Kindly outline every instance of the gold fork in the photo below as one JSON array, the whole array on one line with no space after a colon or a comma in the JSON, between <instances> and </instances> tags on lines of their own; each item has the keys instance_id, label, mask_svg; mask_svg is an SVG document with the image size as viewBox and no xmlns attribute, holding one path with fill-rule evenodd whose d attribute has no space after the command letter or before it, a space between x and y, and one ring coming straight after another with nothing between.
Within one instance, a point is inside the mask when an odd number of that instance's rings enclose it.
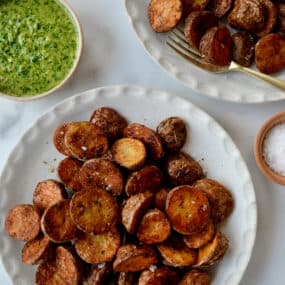
<instances>
[{"instance_id":1,"label":"gold fork","mask_svg":"<svg viewBox=\"0 0 285 285\"><path fill-rule=\"evenodd\" d=\"M167 39L166 44L171 48L180 55L188 61L200 68L207 71L215 73L223 73L233 71L239 71L248 74L264 81L284 91L285 91L285 81L283 81L265 74L259 72L249 68L244 67L240 65L233 61L227 66L222 67L205 62L198 51L192 49L185 37L182 28L175 28L171 33Z\"/></svg>"}]
</instances>

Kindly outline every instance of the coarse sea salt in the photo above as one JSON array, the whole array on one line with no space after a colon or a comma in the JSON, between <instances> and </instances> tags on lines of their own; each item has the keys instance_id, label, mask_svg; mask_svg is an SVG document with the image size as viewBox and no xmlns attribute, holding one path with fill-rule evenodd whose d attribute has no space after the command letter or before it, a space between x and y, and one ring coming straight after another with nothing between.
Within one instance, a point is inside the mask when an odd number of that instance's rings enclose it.
<instances>
[{"instance_id":1,"label":"coarse sea salt","mask_svg":"<svg viewBox=\"0 0 285 285\"><path fill-rule=\"evenodd\" d=\"M277 173L285 176L285 123L281 123L273 127L267 134L264 141L263 146L263 152L264 158L266 162L273 171L277 172Z\"/></svg>"}]
</instances>

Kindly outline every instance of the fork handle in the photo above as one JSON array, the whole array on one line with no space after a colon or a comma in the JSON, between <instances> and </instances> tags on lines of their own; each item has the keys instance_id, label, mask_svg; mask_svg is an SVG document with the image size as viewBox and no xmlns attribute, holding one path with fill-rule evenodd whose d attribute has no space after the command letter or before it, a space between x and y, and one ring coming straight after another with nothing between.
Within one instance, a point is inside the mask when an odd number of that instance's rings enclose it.
<instances>
[{"instance_id":1,"label":"fork handle","mask_svg":"<svg viewBox=\"0 0 285 285\"><path fill-rule=\"evenodd\" d=\"M285 91L285 81L283 81L281 80L265 74L242 66L236 64L235 68L232 70L235 70L248 74L264 81L284 91Z\"/></svg>"}]
</instances>

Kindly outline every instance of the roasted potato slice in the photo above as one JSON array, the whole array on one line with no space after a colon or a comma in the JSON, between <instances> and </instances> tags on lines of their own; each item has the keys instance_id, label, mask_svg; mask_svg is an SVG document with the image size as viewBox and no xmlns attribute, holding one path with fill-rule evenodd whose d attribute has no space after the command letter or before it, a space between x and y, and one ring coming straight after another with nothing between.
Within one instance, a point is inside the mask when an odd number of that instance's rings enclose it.
<instances>
[{"instance_id":1,"label":"roasted potato slice","mask_svg":"<svg viewBox=\"0 0 285 285\"><path fill-rule=\"evenodd\" d=\"M197 252L195 249L191 249L187 247L182 238L176 235L172 235L168 240L164 242L157 246L158 249L161 255L164 259L168 265L175 267L191 266L197 263Z\"/></svg>"},{"instance_id":2,"label":"roasted potato slice","mask_svg":"<svg viewBox=\"0 0 285 285\"><path fill-rule=\"evenodd\" d=\"M161 141L159 137L154 131L147 127L143 125L137 124L131 124L125 128L123 132L124 137L127 137L137 139L142 141L147 148L147 150L150 154L151 158L154 160L158 160L162 157L163 153L163 149ZM169 2L173 1L178 1L176 0L172 0ZM163 1L167 2L165 1L167 0L163 0ZM168 0L167 1L168 2L170 1Z\"/></svg>"},{"instance_id":3,"label":"roasted potato slice","mask_svg":"<svg viewBox=\"0 0 285 285\"><path fill-rule=\"evenodd\" d=\"M101 234L89 234L81 232L78 236L74 243L75 247L77 253L85 262L93 264L97 264L110 261L114 258L118 249L120 245L120 235L118 231L114 228L109 232Z\"/></svg>"},{"instance_id":4,"label":"roasted potato slice","mask_svg":"<svg viewBox=\"0 0 285 285\"><path fill-rule=\"evenodd\" d=\"M196 12L191 12L188 16L185 21L184 33L186 38L191 46L192 47L197 50L199 50L199 48L200 40L207 30L218 25L218 19L214 14L209 11L194 11Z\"/></svg>"},{"instance_id":5,"label":"roasted potato slice","mask_svg":"<svg viewBox=\"0 0 285 285\"><path fill-rule=\"evenodd\" d=\"M73 221L77 227L83 231L88 233L92 233L101 234L109 231L113 226L117 224L119 215L119 210L118 205L114 197L110 194L104 190L97 189L95 190L83 190L76 193L73 196L70 203L70 214Z\"/></svg>"},{"instance_id":6,"label":"roasted potato slice","mask_svg":"<svg viewBox=\"0 0 285 285\"><path fill-rule=\"evenodd\" d=\"M203 175L203 171L199 163L192 158L187 154L182 152L180 152L180 153L168 156L166 160L166 170L168 177L169 182L173 184L174 185L178 185L191 184L197 180Z\"/></svg>"},{"instance_id":7,"label":"roasted potato slice","mask_svg":"<svg viewBox=\"0 0 285 285\"><path fill-rule=\"evenodd\" d=\"M178 284L179 285L210 285L211 281L210 275L207 272L195 269L192 269L184 275L182 279Z\"/></svg>"},{"instance_id":8,"label":"roasted potato slice","mask_svg":"<svg viewBox=\"0 0 285 285\"><path fill-rule=\"evenodd\" d=\"M164 212L165 211L165 207L168 193L168 190L165 188L161 188L160 190L155 193L155 207L160 210Z\"/></svg>"},{"instance_id":9,"label":"roasted potato slice","mask_svg":"<svg viewBox=\"0 0 285 285\"><path fill-rule=\"evenodd\" d=\"M101 129L103 133L107 136L108 139L112 141L117 139L122 136L123 129L127 126L127 122L125 118L124 118L115 110L111 108L107 107L102 107L95 110L90 119L90 122L94 124Z\"/></svg>"},{"instance_id":10,"label":"roasted potato slice","mask_svg":"<svg viewBox=\"0 0 285 285\"><path fill-rule=\"evenodd\" d=\"M220 66L224 66L229 65L232 59L232 48L233 44L230 32L225 26L220 26L216 27L211 27L203 36L200 41L199 50L204 60L209 63Z\"/></svg>"},{"instance_id":11,"label":"roasted potato slice","mask_svg":"<svg viewBox=\"0 0 285 285\"><path fill-rule=\"evenodd\" d=\"M113 264L113 269L118 272L134 272L141 271L156 263L158 261L156 252L149 246L141 245L128 244L120 247L118 250L115 260Z\"/></svg>"},{"instance_id":12,"label":"roasted potato slice","mask_svg":"<svg viewBox=\"0 0 285 285\"><path fill-rule=\"evenodd\" d=\"M65 144L68 149L72 155L74 157L81 160L85 160L93 158L102 156L108 149L108 142L107 137L103 134L101 130L93 124L89 122L74 122L69 124L65 136Z\"/></svg>"},{"instance_id":13,"label":"roasted potato slice","mask_svg":"<svg viewBox=\"0 0 285 285\"><path fill-rule=\"evenodd\" d=\"M152 165L148 165L141 169L136 172L132 173L127 180L125 188L125 191L128 196L130 196L147 191L154 192L158 189L161 184L162 180L162 173L160 169L156 166Z\"/></svg>"},{"instance_id":14,"label":"roasted potato slice","mask_svg":"<svg viewBox=\"0 0 285 285\"><path fill-rule=\"evenodd\" d=\"M83 281L83 285L102 285L109 284L108 282L110 281L112 274L112 267L111 263L103 263L101 264L92 266L91 271L88 277Z\"/></svg>"},{"instance_id":15,"label":"roasted potato slice","mask_svg":"<svg viewBox=\"0 0 285 285\"><path fill-rule=\"evenodd\" d=\"M119 275L117 285L133 285L133 282L134 278L133 273L129 272L120 272Z\"/></svg>"},{"instance_id":16,"label":"roasted potato slice","mask_svg":"<svg viewBox=\"0 0 285 285\"><path fill-rule=\"evenodd\" d=\"M33 196L33 203L36 208L42 211L54 204L62 200L67 199L67 193L63 185L57 181L52 179L50 179L39 182L36 187Z\"/></svg>"},{"instance_id":17,"label":"roasted potato slice","mask_svg":"<svg viewBox=\"0 0 285 285\"><path fill-rule=\"evenodd\" d=\"M76 227L71 218L70 211L69 212L70 200L62 200L46 209L41 219L41 228L44 234L52 241L56 243L60 243L65 242L72 240L75 236L76 232Z\"/></svg>"},{"instance_id":18,"label":"roasted potato slice","mask_svg":"<svg viewBox=\"0 0 285 285\"><path fill-rule=\"evenodd\" d=\"M63 247L65 246L60 246L56 248L56 264L58 273L60 274L68 285L78 285L81 278L81 268L79 259L75 254L73 250L73 248Z\"/></svg>"},{"instance_id":19,"label":"roasted potato slice","mask_svg":"<svg viewBox=\"0 0 285 285\"><path fill-rule=\"evenodd\" d=\"M51 259L53 252L52 246L50 241L49 238L42 235L41 235L32 240L27 242L24 246L22 250L22 262L27 264L32 265L39 263L39 261Z\"/></svg>"},{"instance_id":20,"label":"roasted potato slice","mask_svg":"<svg viewBox=\"0 0 285 285\"><path fill-rule=\"evenodd\" d=\"M211 208L211 215L214 223L219 223L223 221L228 218L232 211L234 206L233 199L232 195L229 190L225 188L222 184L214 180L205 178L197 181L193 186L197 189L203 192L207 197L209 201Z\"/></svg>"},{"instance_id":21,"label":"roasted potato slice","mask_svg":"<svg viewBox=\"0 0 285 285\"><path fill-rule=\"evenodd\" d=\"M232 0L210 0L208 7L210 10L216 17L221 18L226 15L231 8L232 6Z\"/></svg>"},{"instance_id":22,"label":"roasted potato slice","mask_svg":"<svg viewBox=\"0 0 285 285\"><path fill-rule=\"evenodd\" d=\"M70 123L66 123L60 126L55 130L53 139L54 145L58 151L64 155L69 156L71 155L71 153L67 147L65 143L65 135L67 130Z\"/></svg>"},{"instance_id":23,"label":"roasted potato slice","mask_svg":"<svg viewBox=\"0 0 285 285\"><path fill-rule=\"evenodd\" d=\"M215 230L212 222L209 222L205 228L200 232L185 236L184 239L185 244L190 248L199 248L211 241L215 233Z\"/></svg>"},{"instance_id":24,"label":"roasted potato slice","mask_svg":"<svg viewBox=\"0 0 285 285\"><path fill-rule=\"evenodd\" d=\"M143 217L138 227L137 234L137 238L142 242L145 244L156 244L162 242L167 239L170 235L171 231L171 227L169 222L165 214L161 211L157 209L152 209L147 212Z\"/></svg>"},{"instance_id":25,"label":"roasted potato slice","mask_svg":"<svg viewBox=\"0 0 285 285\"><path fill-rule=\"evenodd\" d=\"M194 266L200 267L199 266L212 265L223 258L228 248L229 244L229 242L227 238L221 231L217 230L214 237L212 241L207 244L199 249L197 262Z\"/></svg>"},{"instance_id":26,"label":"roasted potato slice","mask_svg":"<svg viewBox=\"0 0 285 285\"><path fill-rule=\"evenodd\" d=\"M183 14L187 16L190 13L194 11L201 11L205 9L209 1L210 0L182 0L184 13Z\"/></svg>"},{"instance_id":27,"label":"roasted potato slice","mask_svg":"<svg viewBox=\"0 0 285 285\"><path fill-rule=\"evenodd\" d=\"M205 194L197 189L190 186L185 185L183 186L179 186L170 191L167 197L166 206L166 212L174 230L182 234L190 235L194 233L201 232L206 226L209 222L210 214L210 206L207 198Z\"/></svg>"},{"instance_id":28,"label":"roasted potato slice","mask_svg":"<svg viewBox=\"0 0 285 285\"><path fill-rule=\"evenodd\" d=\"M145 193L140 193L130 197L125 204L123 208L121 213L122 217L122 223L126 229L129 233L134 234L137 226L140 219L143 215L146 210L151 206L154 197L152 193L148 192L143 192Z\"/></svg>"},{"instance_id":29,"label":"roasted potato slice","mask_svg":"<svg viewBox=\"0 0 285 285\"><path fill-rule=\"evenodd\" d=\"M277 72L281 70L285 67L285 37L280 34L270 34L261 38L257 43L255 47L255 62L258 69L262 72L267 74L271 74Z\"/></svg>"},{"instance_id":30,"label":"roasted potato slice","mask_svg":"<svg viewBox=\"0 0 285 285\"><path fill-rule=\"evenodd\" d=\"M98 188L103 189L115 195L120 195L123 191L124 184L124 180L121 172L119 168L112 162L108 160L100 158L96 158L87 161L84 163L79 173L79 179L82 186L86 189L92 190Z\"/></svg>"},{"instance_id":31,"label":"roasted potato slice","mask_svg":"<svg viewBox=\"0 0 285 285\"><path fill-rule=\"evenodd\" d=\"M184 121L181 118L177 117L170 117L160 122L157 128L157 133L161 139L164 146L168 151L179 151L183 146L186 140L187 134L186 126Z\"/></svg>"},{"instance_id":32,"label":"roasted potato slice","mask_svg":"<svg viewBox=\"0 0 285 285\"><path fill-rule=\"evenodd\" d=\"M79 172L83 164L83 162L73 158L69 157L67 158L66 158L60 162L58 168L57 167L58 176L63 183L66 187L73 191L78 191L82 189L82 186L79 179Z\"/></svg>"},{"instance_id":33,"label":"roasted potato slice","mask_svg":"<svg viewBox=\"0 0 285 285\"><path fill-rule=\"evenodd\" d=\"M151 268L143 271L140 276L139 278L138 285L171 285L175 284L179 281L179 277L177 272L172 269L168 267L163 267L157 268L154 266L155 268Z\"/></svg>"},{"instance_id":34,"label":"roasted potato slice","mask_svg":"<svg viewBox=\"0 0 285 285\"><path fill-rule=\"evenodd\" d=\"M181 0L151 0L151 1L148 7L148 18L151 26L155 32L167 32L174 28L179 22L182 16L182 4Z\"/></svg>"},{"instance_id":35,"label":"roasted potato slice","mask_svg":"<svg viewBox=\"0 0 285 285\"><path fill-rule=\"evenodd\" d=\"M143 166L145 162L146 158L146 150L144 144L139 140L131 138L123 138L118 140L113 144L112 149L112 156L114 161L120 165L130 170L135 170Z\"/></svg>"},{"instance_id":36,"label":"roasted potato slice","mask_svg":"<svg viewBox=\"0 0 285 285\"><path fill-rule=\"evenodd\" d=\"M5 221L5 229L7 234L11 237L16 240L26 241L30 241L34 239L40 232L40 217L39 213L36 208L32 205L26 204L22 204L16 206L8 211Z\"/></svg>"}]
</instances>

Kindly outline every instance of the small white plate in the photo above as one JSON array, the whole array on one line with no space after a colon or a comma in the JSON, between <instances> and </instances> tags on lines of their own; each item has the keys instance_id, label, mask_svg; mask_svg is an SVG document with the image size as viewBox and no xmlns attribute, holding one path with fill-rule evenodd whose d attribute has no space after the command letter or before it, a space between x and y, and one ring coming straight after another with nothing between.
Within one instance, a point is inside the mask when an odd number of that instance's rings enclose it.
<instances>
[{"instance_id":1,"label":"small white plate","mask_svg":"<svg viewBox=\"0 0 285 285\"><path fill-rule=\"evenodd\" d=\"M152 58L156 62L171 76L175 78L194 90L208 96L223 100L244 103L260 103L285 99L285 93L273 87L268 84L247 75L237 72L233 72L221 74L215 74L207 72L193 65L177 54L166 45L167 34L155 33L152 29L149 23L147 13L147 8L150 0L143 0L137 1L129 0L125 0L125 5L131 25L141 43ZM274 76L285 80L285 70L284 72Z\"/></svg>"},{"instance_id":2,"label":"small white plate","mask_svg":"<svg viewBox=\"0 0 285 285\"><path fill-rule=\"evenodd\" d=\"M213 285L237 285L241 279L250 258L255 239L257 217L255 195L250 175L241 154L229 136L219 124L208 115L184 99L164 92L148 90L139 87L123 86L115 86L91 90L70 98L57 105L38 119L26 132L13 149L4 167L0 180L1 189L0 210L1 223L0 234L0 252L3 264L14 284L27 285L33 284L35 268L21 263L21 250L23 243L15 241L8 237L4 230L4 219L9 208L21 203L31 203L33 191L37 183L41 180L49 178L56 178L56 167L63 156L57 152L53 145L53 133L57 126L65 122L80 120L88 120L93 110L102 106L109 106L115 108L131 122L137 122L155 128L160 121L169 116L179 116L187 122L189 138L184 147L186 151L199 160L208 176L218 180L227 186L233 194L235 203L234 212L227 221L223 224L222 229L229 238L230 242L230 249L222 261L213 272Z\"/></svg>"}]
</instances>

